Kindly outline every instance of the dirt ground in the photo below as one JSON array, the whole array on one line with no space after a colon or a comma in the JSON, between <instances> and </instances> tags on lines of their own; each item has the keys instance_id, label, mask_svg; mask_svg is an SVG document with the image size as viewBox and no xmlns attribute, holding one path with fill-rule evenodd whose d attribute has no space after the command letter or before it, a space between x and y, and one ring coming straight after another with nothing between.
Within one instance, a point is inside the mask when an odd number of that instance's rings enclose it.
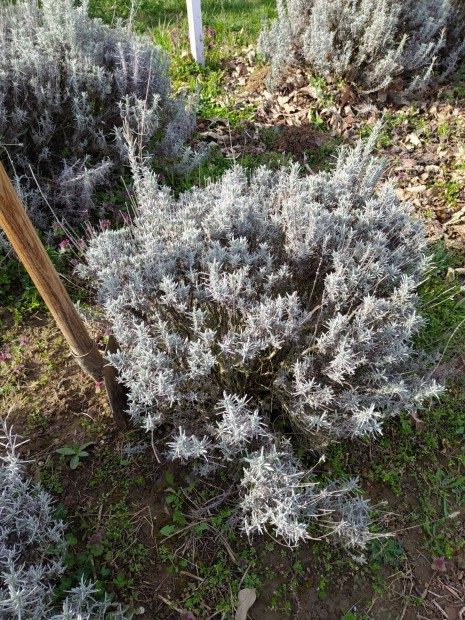
<instances>
[{"instance_id":1,"label":"dirt ground","mask_svg":"<svg viewBox=\"0 0 465 620\"><path fill-rule=\"evenodd\" d=\"M38 480L51 462L58 464L57 448L75 442L95 441L85 465L73 471L68 468L58 467L60 493L55 493L57 501L66 504L71 521L85 513L103 522L108 505L119 499L118 476L124 475L124 479L143 479L129 489L128 504L133 539L142 543L148 550L144 572L130 586L144 610L140 617L148 620L180 618L179 601L192 591L185 585L193 579L201 583L203 578L192 574L193 568L189 567L177 573L169 572L166 562L160 562L159 549L161 542L158 531L171 520L165 501L168 473L181 488L189 479L189 469L157 461L151 448L130 462L124 471L94 478L109 452L120 455L128 438L115 427L103 393L75 364L51 318L43 314L28 318L18 326L3 313L3 341L20 344L21 372L13 377L11 373L2 374L0 407L18 432L30 439L23 454L31 463L31 474ZM303 545L297 553L282 554L279 546L267 552L264 539L255 539L252 544L263 561L262 569L266 575L267 566L274 574L259 589L259 598L249 611L250 620L337 620L350 610L365 610L370 618L378 620L419 619L462 620L465 606L465 558L463 554L449 562L444 572L431 569L431 559L424 554L422 533L417 526L396 532L406 555L404 564L396 569L381 567L378 580L388 585L377 595L363 571L353 564L349 568L312 544ZM223 544L209 533L194 542L176 536L172 542L188 555L192 553L191 543L199 545L198 555L205 564L216 562L214 545ZM301 564L296 586L289 600L290 610L269 610L274 594L289 577L289 567L297 562ZM402 501L385 487L367 486L365 490L375 505L381 500L388 502L392 529L396 530L398 504ZM242 580L248 569L230 549L234 568L230 580ZM331 581L322 593L322 574L329 574ZM424 601L421 610L409 603L414 599ZM415 487L407 501L415 508ZM222 617L209 609L203 617ZM458 519L464 520L463 506Z\"/></svg>"}]
</instances>

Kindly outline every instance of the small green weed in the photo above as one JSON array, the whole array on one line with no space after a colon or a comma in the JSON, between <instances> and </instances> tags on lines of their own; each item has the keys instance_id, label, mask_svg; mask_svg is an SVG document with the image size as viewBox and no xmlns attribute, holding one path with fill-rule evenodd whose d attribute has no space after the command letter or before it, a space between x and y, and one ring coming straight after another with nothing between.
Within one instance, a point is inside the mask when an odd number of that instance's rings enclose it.
<instances>
[{"instance_id":1,"label":"small green weed","mask_svg":"<svg viewBox=\"0 0 465 620\"><path fill-rule=\"evenodd\" d=\"M31 433L38 430L45 430L49 423L47 418L42 412L40 408L37 407L29 413L27 418L26 429L28 433Z\"/></svg>"},{"instance_id":2,"label":"small green weed","mask_svg":"<svg viewBox=\"0 0 465 620\"><path fill-rule=\"evenodd\" d=\"M21 323L25 317L38 312L48 312L47 308L28 274L19 260L10 256L4 256L0 255L0 298L3 307L13 314L16 323ZM70 275L71 269L67 254L51 247L45 247L46 251L56 270L61 274ZM80 289L71 288L70 293L74 302L83 297L84 292Z\"/></svg>"},{"instance_id":3,"label":"small green weed","mask_svg":"<svg viewBox=\"0 0 465 620\"><path fill-rule=\"evenodd\" d=\"M333 164L338 150L342 142L342 138L332 138L324 143L319 149L305 152L305 161L312 169L319 170L330 170Z\"/></svg>"},{"instance_id":4,"label":"small green weed","mask_svg":"<svg viewBox=\"0 0 465 620\"><path fill-rule=\"evenodd\" d=\"M41 483L45 489L49 490L57 495L61 495L63 492L62 474L64 463L56 463L50 458L46 460L46 461L40 472L40 477Z\"/></svg>"},{"instance_id":5,"label":"small green weed","mask_svg":"<svg viewBox=\"0 0 465 620\"><path fill-rule=\"evenodd\" d=\"M371 562L381 565L388 565L396 568L405 558L405 553L403 547L402 542L391 538L379 538L371 541L368 546L368 551Z\"/></svg>"},{"instance_id":6,"label":"small green weed","mask_svg":"<svg viewBox=\"0 0 465 620\"><path fill-rule=\"evenodd\" d=\"M85 450L96 442L91 441L80 445L77 443L73 443L72 447L63 447L56 450L57 453L65 457L70 456L70 460L69 465L72 470L76 469L83 458L88 457L90 453Z\"/></svg>"},{"instance_id":7,"label":"small green weed","mask_svg":"<svg viewBox=\"0 0 465 620\"><path fill-rule=\"evenodd\" d=\"M435 180L431 187L435 187L439 189L441 194L447 205L451 210L456 208L463 189L462 183L453 179L451 175L451 168L447 169L443 168L444 178Z\"/></svg>"},{"instance_id":8,"label":"small green weed","mask_svg":"<svg viewBox=\"0 0 465 620\"><path fill-rule=\"evenodd\" d=\"M62 496L63 501L57 508L55 516L68 522L66 570L57 593L58 598L84 578L95 583L100 596L113 593L117 599L132 604L136 596L133 592L136 580L140 578L146 566L150 550L135 536L132 497L137 488L144 483L143 475L136 475L131 463L108 445L99 447L97 440L81 444L76 442L72 447L57 450L61 458L57 462L50 458L41 470L41 480L44 487ZM94 464L99 463L98 467L93 467L91 476L86 481L86 503L82 502L81 495L68 490L68 494L64 497L63 478L75 476L72 470L66 471L63 459L69 457L90 459L90 454L82 454L90 444L95 444Z\"/></svg>"},{"instance_id":9,"label":"small green weed","mask_svg":"<svg viewBox=\"0 0 465 620\"><path fill-rule=\"evenodd\" d=\"M450 136L451 132L451 127L447 124L444 123L439 125L437 129L439 138L442 140L444 140Z\"/></svg>"}]
</instances>

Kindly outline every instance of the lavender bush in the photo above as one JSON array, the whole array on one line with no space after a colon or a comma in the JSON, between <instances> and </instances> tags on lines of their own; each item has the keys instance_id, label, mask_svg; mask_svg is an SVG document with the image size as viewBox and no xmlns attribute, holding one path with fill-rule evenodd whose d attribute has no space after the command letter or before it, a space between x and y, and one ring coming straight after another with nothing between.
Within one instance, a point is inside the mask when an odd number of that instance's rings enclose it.
<instances>
[{"instance_id":1,"label":"lavender bush","mask_svg":"<svg viewBox=\"0 0 465 620\"><path fill-rule=\"evenodd\" d=\"M271 25L266 24L259 40L259 51L271 64L270 87L277 88L283 85L293 66L301 66L319 75L343 79L368 92L385 88L394 80L400 77L404 88L413 91L422 90L432 82L434 68L444 78L451 74L465 50L465 22L463 12L450 0L305 0L277 0L278 17Z\"/></svg>"},{"instance_id":2,"label":"lavender bush","mask_svg":"<svg viewBox=\"0 0 465 620\"><path fill-rule=\"evenodd\" d=\"M52 603L54 589L65 569L64 556L66 549L64 523L53 518L54 505L50 495L32 482L26 475L27 462L21 459L17 450L24 444L3 419L0 430L0 477L0 617L6 620L81 620L130 619L130 615L124 613L120 606L112 604L109 599L97 600L92 596L97 592L93 586L83 582L69 593L59 613Z\"/></svg>"},{"instance_id":3,"label":"lavender bush","mask_svg":"<svg viewBox=\"0 0 465 620\"><path fill-rule=\"evenodd\" d=\"M0 9L0 153L36 225L46 231L52 218L47 200L59 218L75 224L98 212L95 189L110 187L116 176L121 174L114 164L127 160L121 138L122 118L138 133L139 144L155 159L159 168L188 167L195 164L195 157L184 145L194 130L195 116L191 104L172 98L166 53L145 38L137 36L119 22L112 28L87 15L87 0L75 7L72 0L20 0L16 3L6 2Z\"/></svg>"},{"instance_id":4,"label":"lavender bush","mask_svg":"<svg viewBox=\"0 0 465 620\"><path fill-rule=\"evenodd\" d=\"M334 170L302 178L298 166L273 172L261 167L250 179L237 167L217 182L188 192L176 199L168 189L159 187L152 172L132 158L138 207L132 227L118 231L108 231L91 240L81 273L98 284L100 300L122 350L110 357L130 391L130 413L134 421L150 431L167 421L177 430L167 448L170 458L199 459L201 473L237 460L244 462L243 494L244 529L258 532L268 523L292 544L305 536L307 524L323 515L331 530L351 544L364 543L368 535L368 505L354 493L354 482L342 482L332 488L319 488L312 472L304 472L276 428L288 424L306 447L317 452L333 438L380 434L384 420L414 408L441 390L425 370L422 358L413 348L412 339L423 323L416 309L416 289L430 267L422 225L413 219L408 204L400 203L389 183L376 190L384 165L371 155L376 133L365 146L341 150Z\"/></svg>"}]
</instances>

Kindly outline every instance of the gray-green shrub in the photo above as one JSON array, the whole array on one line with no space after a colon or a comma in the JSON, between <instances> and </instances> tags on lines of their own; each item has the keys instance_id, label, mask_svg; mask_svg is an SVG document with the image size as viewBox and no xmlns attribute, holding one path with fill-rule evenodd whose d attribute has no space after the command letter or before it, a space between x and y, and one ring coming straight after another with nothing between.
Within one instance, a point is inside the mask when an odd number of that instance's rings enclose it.
<instances>
[{"instance_id":1,"label":"gray-green shrub","mask_svg":"<svg viewBox=\"0 0 465 620\"><path fill-rule=\"evenodd\" d=\"M191 105L172 97L167 54L147 38L137 36L120 23L110 27L87 15L87 0L75 7L72 0L19 0L14 4L8 2L0 8L0 157L12 175L36 225L46 231L53 217L45 201L50 203L58 218L75 224L98 212L95 190L109 187L120 172L114 165L127 160L121 138L122 116L139 134L139 141L161 169L191 164L191 154L184 146L193 131L196 118Z\"/></svg>"},{"instance_id":2,"label":"gray-green shrub","mask_svg":"<svg viewBox=\"0 0 465 620\"><path fill-rule=\"evenodd\" d=\"M261 54L271 62L270 86L277 89L284 84L293 67L301 66L318 75L343 79L366 91L376 91L387 87L393 80L400 78L404 88L411 91L422 90L431 83L436 68L443 79L452 72L465 50L465 13L448 0L277 0L278 17L271 25L267 24L261 34L258 47Z\"/></svg>"},{"instance_id":3,"label":"gray-green shrub","mask_svg":"<svg viewBox=\"0 0 465 620\"><path fill-rule=\"evenodd\" d=\"M353 544L367 541L368 507L357 502L344 482L331 493L318 487L312 474L301 470L289 446L275 431L275 420L289 424L306 447L317 451L331 438L381 434L384 420L414 408L440 391L411 343L423 322L417 311L416 289L429 267L422 223L413 219L409 206L399 201L389 183L377 188L384 165L371 155L376 132L367 145L341 150L334 170L302 178L298 166L273 172L261 167L249 179L239 166L216 182L175 197L169 190L159 187L152 172L132 159L138 205L134 223L126 230L104 232L91 240L83 273L97 283L100 299L122 349L110 358L130 392L130 415L150 432L166 421L178 429L169 445L170 458L200 458L205 474L212 466L246 458L243 507L247 509L243 527L249 532L262 530L266 521L291 542L304 538L307 524L329 509L335 531Z\"/></svg>"}]
</instances>

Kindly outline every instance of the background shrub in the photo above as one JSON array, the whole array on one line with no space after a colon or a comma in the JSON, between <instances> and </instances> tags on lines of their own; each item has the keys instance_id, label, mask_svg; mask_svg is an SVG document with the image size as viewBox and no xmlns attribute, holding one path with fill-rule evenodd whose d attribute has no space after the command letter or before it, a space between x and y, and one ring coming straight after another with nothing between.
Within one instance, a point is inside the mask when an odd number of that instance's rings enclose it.
<instances>
[{"instance_id":1,"label":"background shrub","mask_svg":"<svg viewBox=\"0 0 465 620\"><path fill-rule=\"evenodd\" d=\"M0 155L11 174L16 176L16 184L36 225L46 231L52 217L47 200L60 218L72 223L80 222L96 210L95 189L111 186L116 176L122 173L114 164L126 160L121 140L122 116L137 133L140 144L153 157L160 168L188 165L191 155L183 145L194 129L195 117L191 106L171 96L167 54L145 38L137 36L118 23L112 28L87 16L87 1L75 7L72 0L20 0L14 4L8 2L0 8Z\"/></svg>"},{"instance_id":2,"label":"background shrub","mask_svg":"<svg viewBox=\"0 0 465 620\"><path fill-rule=\"evenodd\" d=\"M375 91L385 88L396 78L400 78L404 89L412 91L422 90L432 82L435 69L443 79L454 70L459 59L464 54L465 14L449 0L277 0L278 17L270 26L266 25L259 39L259 51L271 64L270 87L277 88L283 85L293 66L301 66L319 75L344 79L366 91Z\"/></svg>"},{"instance_id":3,"label":"background shrub","mask_svg":"<svg viewBox=\"0 0 465 620\"><path fill-rule=\"evenodd\" d=\"M280 432L291 426L302 443L317 451L332 437L374 435L381 432L384 419L416 407L426 398L440 391L411 344L423 321L416 311L416 289L430 265L421 223L413 220L408 206L399 201L388 183L376 190L384 165L370 155L376 131L367 145L341 151L334 171L301 178L298 166L273 172L261 167L249 181L241 168L235 168L216 183L185 193L176 200L171 191L159 187L152 172L132 159L138 208L131 228L103 233L91 241L87 253L88 264L80 271L98 283L100 301L111 321L122 351L110 357L130 391L130 414L149 431L166 421L181 429L169 448L171 457L205 459L204 472L219 458L233 460L248 454L250 467L259 460L261 475L248 477L246 487L253 495L253 479L261 478L272 497L282 497L283 489L267 486L275 480L303 479L289 445L282 449ZM295 515L316 518L323 500L311 487L304 492L305 509L290 511ZM269 500L267 516L271 520L274 502ZM258 497L245 503L251 513ZM253 521L257 530L263 521L257 516ZM276 471L269 480L266 471Z\"/></svg>"}]
</instances>

